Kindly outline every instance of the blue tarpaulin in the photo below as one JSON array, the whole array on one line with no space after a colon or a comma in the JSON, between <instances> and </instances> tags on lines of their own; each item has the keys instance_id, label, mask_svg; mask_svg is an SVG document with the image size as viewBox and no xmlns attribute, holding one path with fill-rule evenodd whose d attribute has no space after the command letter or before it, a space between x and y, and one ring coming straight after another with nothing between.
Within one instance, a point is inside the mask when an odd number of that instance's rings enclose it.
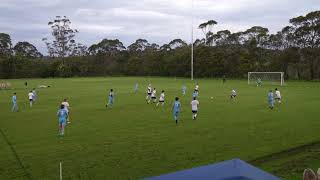
<instances>
[{"instance_id":1,"label":"blue tarpaulin","mask_svg":"<svg viewBox=\"0 0 320 180\"><path fill-rule=\"evenodd\" d=\"M219 163L195 168L176 172L164 175L148 178L144 180L282 180L275 176L261 170L239 159L235 159L233 160L226 161Z\"/></svg>"}]
</instances>

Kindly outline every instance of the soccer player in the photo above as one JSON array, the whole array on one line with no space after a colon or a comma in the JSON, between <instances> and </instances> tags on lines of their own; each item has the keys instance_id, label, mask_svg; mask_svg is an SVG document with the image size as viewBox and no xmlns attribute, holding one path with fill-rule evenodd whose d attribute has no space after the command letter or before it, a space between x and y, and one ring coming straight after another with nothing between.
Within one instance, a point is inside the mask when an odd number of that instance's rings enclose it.
<instances>
[{"instance_id":1,"label":"soccer player","mask_svg":"<svg viewBox=\"0 0 320 180\"><path fill-rule=\"evenodd\" d=\"M195 90L192 95L192 98L198 98L199 94L199 92Z\"/></svg>"},{"instance_id":2,"label":"soccer player","mask_svg":"<svg viewBox=\"0 0 320 180\"><path fill-rule=\"evenodd\" d=\"M165 94L163 89L160 95L159 101L156 106L159 106L160 103L163 107L164 106L165 100Z\"/></svg>"},{"instance_id":3,"label":"soccer player","mask_svg":"<svg viewBox=\"0 0 320 180\"><path fill-rule=\"evenodd\" d=\"M109 95L108 98L108 102L106 106L107 109L109 107L112 108L114 101L114 93L113 89L110 89Z\"/></svg>"},{"instance_id":4,"label":"soccer player","mask_svg":"<svg viewBox=\"0 0 320 180\"><path fill-rule=\"evenodd\" d=\"M269 108L272 109L274 108L274 96L272 90L270 90L268 94L268 98Z\"/></svg>"},{"instance_id":5,"label":"soccer player","mask_svg":"<svg viewBox=\"0 0 320 180\"><path fill-rule=\"evenodd\" d=\"M182 95L185 96L186 94L187 87L185 86L186 85L182 86Z\"/></svg>"},{"instance_id":6,"label":"soccer player","mask_svg":"<svg viewBox=\"0 0 320 180\"><path fill-rule=\"evenodd\" d=\"M60 136L64 136L65 129L67 118L68 120L68 113L65 109L65 107L62 103L60 107L60 108L57 113L58 118L59 122L59 134Z\"/></svg>"},{"instance_id":7,"label":"soccer player","mask_svg":"<svg viewBox=\"0 0 320 180\"><path fill-rule=\"evenodd\" d=\"M227 83L226 82L226 76L224 74L222 80L223 80L223 84Z\"/></svg>"},{"instance_id":8,"label":"soccer player","mask_svg":"<svg viewBox=\"0 0 320 180\"><path fill-rule=\"evenodd\" d=\"M137 93L138 91L138 83L136 83L134 89L134 93Z\"/></svg>"},{"instance_id":9,"label":"soccer player","mask_svg":"<svg viewBox=\"0 0 320 180\"><path fill-rule=\"evenodd\" d=\"M197 83L194 90L197 92L199 92L199 84Z\"/></svg>"},{"instance_id":10,"label":"soccer player","mask_svg":"<svg viewBox=\"0 0 320 180\"><path fill-rule=\"evenodd\" d=\"M173 116L177 126L178 123L180 110L181 110L181 105L179 101L179 98L177 97L176 96L175 101L173 105Z\"/></svg>"},{"instance_id":11,"label":"soccer player","mask_svg":"<svg viewBox=\"0 0 320 180\"><path fill-rule=\"evenodd\" d=\"M152 92L152 88L150 83L147 88L147 94L146 99L147 103L149 103L151 96Z\"/></svg>"},{"instance_id":12,"label":"soccer player","mask_svg":"<svg viewBox=\"0 0 320 180\"><path fill-rule=\"evenodd\" d=\"M29 93L29 95L28 93L30 107L34 106L33 105L33 100L34 96L31 90Z\"/></svg>"},{"instance_id":13,"label":"soccer player","mask_svg":"<svg viewBox=\"0 0 320 180\"><path fill-rule=\"evenodd\" d=\"M262 86L262 81L259 77L256 82L257 84L257 86Z\"/></svg>"},{"instance_id":14,"label":"soccer player","mask_svg":"<svg viewBox=\"0 0 320 180\"><path fill-rule=\"evenodd\" d=\"M151 94L151 99L149 99L148 104L149 104L152 99L153 104L154 102L155 104L157 99L156 94L156 88L154 88Z\"/></svg>"},{"instance_id":15,"label":"soccer player","mask_svg":"<svg viewBox=\"0 0 320 180\"><path fill-rule=\"evenodd\" d=\"M191 104L192 112L192 119L195 120L196 120L197 116L197 114L199 106L199 102L196 97L194 97L190 104Z\"/></svg>"},{"instance_id":16,"label":"soccer player","mask_svg":"<svg viewBox=\"0 0 320 180\"><path fill-rule=\"evenodd\" d=\"M13 93L12 99L12 103L13 105L11 111L14 112L18 112L19 111L17 103L17 98L16 93Z\"/></svg>"},{"instance_id":17,"label":"soccer player","mask_svg":"<svg viewBox=\"0 0 320 180\"><path fill-rule=\"evenodd\" d=\"M231 100L235 100L235 99L237 95L236 91L233 89L232 89L230 97Z\"/></svg>"},{"instance_id":18,"label":"soccer player","mask_svg":"<svg viewBox=\"0 0 320 180\"><path fill-rule=\"evenodd\" d=\"M67 98L65 98L63 102L60 104L64 106L64 110L67 112L68 116L66 120L66 121L69 125L71 122L69 117L70 111L70 106L67 100Z\"/></svg>"},{"instance_id":19,"label":"soccer player","mask_svg":"<svg viewBox=\"0 0 320 180\"><path fill-rule=\"evenodd\" d=\"M275 100L279 103L281 103L281 99L282 99L280 91L276 88L275 91Z\"/></svg>"},{"instance_id":20,"label":"soccer player","mask_svg":"<svg viewBox=\"0 0 320 180\"><path fill-rule=\"evenodd\" d=\"M33 101L35 102L37 98L37 96L36 89L34 87L32 91L33 95Z\"/></svg>"},{"instance_id":21,"label":"soccer player","mask_svg":"<svg viewBox=\"0 0 320 180\"><path fill-rule=\"evenodd\" d=\"M26 89L28 85L27 81L26 80L24 84L25 86Z\"/></svg>"}]
</instances>

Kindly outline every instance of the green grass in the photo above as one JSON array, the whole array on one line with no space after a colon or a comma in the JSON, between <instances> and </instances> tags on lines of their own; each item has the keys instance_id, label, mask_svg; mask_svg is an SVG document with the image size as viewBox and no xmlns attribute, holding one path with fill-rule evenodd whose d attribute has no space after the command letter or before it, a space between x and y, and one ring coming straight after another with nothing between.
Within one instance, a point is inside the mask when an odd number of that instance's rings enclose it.
<instances>
[{"instance_id":1,"label":"green grass","mask_svg":"<svg viewBox=\"0 0 320 180\"><path fill-rule=\"evenodd\" d=\"M234 158L239 158L248 161L296 147L319 141L320 133L319 109L320 105L320 83L312 82L287 82L287 86L279 88L284 98L282 104L277 106L273 111L268 109L266 98L269 88L274 90L275 86L265 86L261 87L247 86L246 81L230 80L223 86L221 80L202 79L198 81L200 85L200 111L196 122L191 120L190 95L195 83L185 79L161 78L83 78L61 79L36 79L28 80L30 88L42 84L52 85L51 89L38 89L39 99L32 109L28 107L27 95L28 90L23 87L24 80L10 80L15 90L0 90L0 127L5 137L0 134L0 179L28 179L28 175L33 179L58 179L59 162L63 163L64 179L137 179L213 163ZM300 155L283 157L258 165L264 169L290 180L301 176L302 172L297 172L294 176L286 169L282 171L279 165L285 165L293 161L299 162ZM67 126L65 138L59 138L56 114L58 108L64 97L68 97L72 107L71 116L72 125ZM165 89L167 105L162 109L145 103L145 89L149 81L159 90ZM172 118L171 105L175 96L181 97L182 110L180 123L177 127ZM116 93L114 109L105 110L105 106L107 93L109 88L114 88ZM17 92L20 109L19 113L10 113L12 92ZM320 165L310 157L310 161L299 163L294 168L304 169L310 166L314 168ZM230 102L229 95L232 88L236 89L239 95L235 103ZM181 96L181 87L184 83L188 88L188 97ZM139 83L140 92L136 95L132 93L135 82ZM16 157L5 138L9 141L16 153ZM22 161L20 165L17 157Z\"/></svg>"}]
</instances>

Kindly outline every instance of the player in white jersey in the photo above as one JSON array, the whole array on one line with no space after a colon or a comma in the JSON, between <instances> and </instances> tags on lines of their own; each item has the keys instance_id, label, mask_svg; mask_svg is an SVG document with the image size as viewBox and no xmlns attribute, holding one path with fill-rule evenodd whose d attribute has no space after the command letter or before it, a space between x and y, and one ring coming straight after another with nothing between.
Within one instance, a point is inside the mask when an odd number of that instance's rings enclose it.
<instances>
[{"instance_id":1,"label":"player in white jersey","mask_svg":"<svg viewBox=\"0 0 320 180\"><path fill-rule=\"evenodd\" d=\"M147 103L149 103L151 96L152 92L152 88L150 83L147 88L147 94L146 99Z\"/></svg>"},{"instance_id":2,"label":"player in white jersey","mask_svg":"<svg viewBox=\"0 0 320 180\"><path fill-rule=\"evenodd\" d=\"M159 100L159 101L156 106L159 106L160 103L163 107L164 106L165 100L165 94L163 89L160 95Z\"/></svg>"},{"instance_id":3,"label":"player in white jersey","mask_svg":"<svg viewBox=\"0 0 320 180\"><path fill-rule=\"evenodd\" d=\"M152 99L153 104L154 102L155 104L157 100L156 93L156 88L154 88L151 94L151 100L150 98L148 102L149 104Z\"/></svg>"},{"instance_id":4,"label":"player in white jersey","mask_svg":"<svg viewBox=\"0 0 320 180\"><path fill-rule=\"evenodd\" d=\"M33 105L33 100L34 96L31 90L28 94L29 102L31 108Z\"/></svg>"},{"instance_id":5,"label":"player in white jersey","mask_svg":"<svg viewBox=\"0 0 320 180\"><path fill-rule=\"evenodd\" d=\"M232 89L230 97L231 100L235 100L235 99L237 95L236 91L233 89Z\"/></svg>"},{"instance_id":6,"label":"player in white jersey","mask_svg":"<svg viewBox=\"0 0 320 180\"><path fill-rule=\"evenodd\" d=\"M275 91L275 100L279 102L277 103L281 103L281 99L282 99L280 91L276 88Z\"/></svg>"},{"instance_id":7,"label":"player in white jersey","mask_svg":"<svg viewBox=\"0 0 320 180\"><path fill-rule=\"evenodd\" d=\"M67 100L66 97L63 102L60 104L64 105L64 109L67 113L68 114L67 123L70 124L71 123L69 113L70 115L70 105Z\"/></svg>"},{"instance_id":8,"label":"player in white jersey","mask_svg":"<svg viewBox=\"0 0 320 180\"><path fill-rule=\"evenodd\" d=\"M199 92L199 84L197 83L195 87L195 91L198 92Z\"/></svg>"},{"instance_id":9,"label":"player in white jersey","mask_svg":"<svg viewBox=\"0 0 320 180\"><path fill-rule=\"evenodd\" d=\"M194 97L190 104L191 104L192 112L192 119L195 120L196 120L199 107L199 101L195 98L197 97Z\"/></svg>"}]
</instances>

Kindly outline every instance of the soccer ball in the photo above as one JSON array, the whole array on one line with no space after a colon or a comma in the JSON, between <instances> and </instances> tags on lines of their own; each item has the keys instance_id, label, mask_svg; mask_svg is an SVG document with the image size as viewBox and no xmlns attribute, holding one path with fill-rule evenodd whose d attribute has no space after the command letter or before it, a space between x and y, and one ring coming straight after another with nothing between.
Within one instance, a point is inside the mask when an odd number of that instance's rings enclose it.
<instances>
[{"instance_id":1,"label":"soccer ball","mask_svg":"<svg viewBox=\"0 0 320 180\"><path fill-rule=\"evenodd\" d=\"M213 99L213 97L210 98Z\"/></svg>"}]
</instances>

